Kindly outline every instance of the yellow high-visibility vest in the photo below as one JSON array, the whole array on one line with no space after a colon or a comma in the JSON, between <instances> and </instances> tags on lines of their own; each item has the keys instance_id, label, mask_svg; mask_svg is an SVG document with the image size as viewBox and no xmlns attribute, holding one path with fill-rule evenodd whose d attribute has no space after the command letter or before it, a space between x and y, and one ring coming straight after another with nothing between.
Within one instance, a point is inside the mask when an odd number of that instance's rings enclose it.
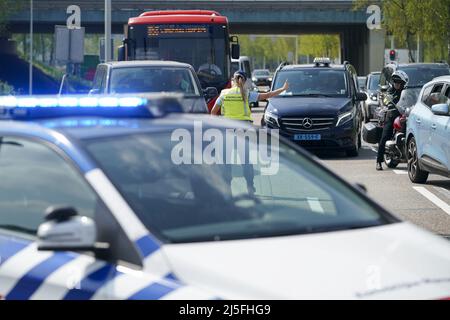
<instances>
[{"instance_id":1,"label":"yellow high-visibility vest","mask_svg":"<svg viewBox=\"0 0 450 320\"><path fill-rule=\"evenodd\" d=\"M221 94L223 98L222 102L221 111L222 115L227 118L235 120L245 120L250 121L252 120L250 107L249 104L248 99L244 102L240 93L240 89L236 87L237 88L233 88L226 90L222 90Z\"/></svg>"}]
</instances>

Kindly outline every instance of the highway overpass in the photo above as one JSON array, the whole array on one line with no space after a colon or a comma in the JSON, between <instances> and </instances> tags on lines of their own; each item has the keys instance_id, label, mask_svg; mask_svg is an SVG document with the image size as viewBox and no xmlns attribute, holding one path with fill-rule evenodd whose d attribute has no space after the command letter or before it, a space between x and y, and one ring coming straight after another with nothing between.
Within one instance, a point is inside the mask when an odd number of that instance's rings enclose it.
<instances>
[{"instance_id":1,"label":"highway overpass","mask_svg":"<svg viewBox=\"0 0 450 320\"><path fill-rule=\"evenodd\" d=\"M384 55L384 31L368 31L366 24L368 16L365 10L356 11L352 9L353 0L293 0L289 1L243 0L208 1L198 0L145 1L137 0L112 0L112 25L114 33L122 33L129 17L134 17L145 11L172 9L206 9L215 10L228 17L231 32L237 34L298 34L321 33L336 33L341 35L341 55L343 60L347 60L354 64L360 74L381 69ZM75 4L81 7L81 22L87 33L102 33L104 29L104 0L62 0L54 1L34 0L34 26L35 32L54 33L54 25L64 25L67 18L66 8L70 5ZM11 30L18 33L28 32L30 15L29 10L25 9L16 14L11 20Z\"/></svg>"}]
</instances>

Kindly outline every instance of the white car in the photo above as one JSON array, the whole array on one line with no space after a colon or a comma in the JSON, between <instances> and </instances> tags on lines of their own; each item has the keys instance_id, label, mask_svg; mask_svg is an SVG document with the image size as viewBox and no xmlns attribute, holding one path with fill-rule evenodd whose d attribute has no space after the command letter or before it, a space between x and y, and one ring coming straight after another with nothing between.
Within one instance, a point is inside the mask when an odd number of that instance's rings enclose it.
<instances>
[{"instance_id":1,"label":"white car","mask_svg":"<svg viewBox=\"0 0 450 320\"><path fill-rule=\"evenodd\" d=\"M0 296L5 299L345 299L441 299L450 297L450 242L406 222L399 221L355 187L342 180L298 147L283 139L276 145L276 131L269 134L271 161L252 165L212 164L198 161L199 151L209 146L197 141L199 130L218 136L236 128L256 130L246 124L197 115L169 114L164 111L174 100L154 102L141 98L94 97L80 98L5 97L0 99L4 111L0 126ZM177 162L185 153L178 153L182 135L187 154L186 162ZM259 138L255 150L263 150L269 146ZM248 190L250 180L255 188L253 193ZM266 171L269 164L274 166L272 171Z\"/></svg>"}]
</instances>

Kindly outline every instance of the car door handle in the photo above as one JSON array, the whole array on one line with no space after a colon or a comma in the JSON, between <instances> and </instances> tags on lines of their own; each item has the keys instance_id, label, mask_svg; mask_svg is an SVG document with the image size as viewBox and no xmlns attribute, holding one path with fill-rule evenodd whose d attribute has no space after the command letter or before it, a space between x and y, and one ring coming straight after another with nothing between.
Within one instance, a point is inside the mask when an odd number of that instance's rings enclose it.
<instances>
[{"instance_id":1,"label":"car door handle","mask_svg":"<svg viewBox=\"0 0 450 320\"><path fill-rule=\"evenodd\" d=\"M437 128L437 125L436 124L432 124L431 128L434 130L438 129Z\"/></svg>"},{"instance_id":2,"label":"car door handle","mask_svg":"<svg viewBox=\"0 0 450 320\"><path fill-rule=\"evenodd\" d=\"M416 119L416 123L421 124L421 120L420 119Z\"/></svg>"}]
</instances>

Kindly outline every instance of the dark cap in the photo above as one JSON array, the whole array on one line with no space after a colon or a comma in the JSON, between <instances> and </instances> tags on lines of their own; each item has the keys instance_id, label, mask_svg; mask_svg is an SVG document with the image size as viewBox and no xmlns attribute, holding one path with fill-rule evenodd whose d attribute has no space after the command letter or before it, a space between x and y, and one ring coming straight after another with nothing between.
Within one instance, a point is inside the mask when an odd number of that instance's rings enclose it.
<instances>
[{"instance_id":1,"label":"dark cap","mask_svg":"<svg viewBox=\"0 0 450 320\"><path fill-rule=\"evenodd\" d=\"M241 70L239 70L235 72L234 75L235 80L237 77L241 77L245 80L243 81L247 80L247 76L245 72Z\"/></svg>"}]
</instances>

